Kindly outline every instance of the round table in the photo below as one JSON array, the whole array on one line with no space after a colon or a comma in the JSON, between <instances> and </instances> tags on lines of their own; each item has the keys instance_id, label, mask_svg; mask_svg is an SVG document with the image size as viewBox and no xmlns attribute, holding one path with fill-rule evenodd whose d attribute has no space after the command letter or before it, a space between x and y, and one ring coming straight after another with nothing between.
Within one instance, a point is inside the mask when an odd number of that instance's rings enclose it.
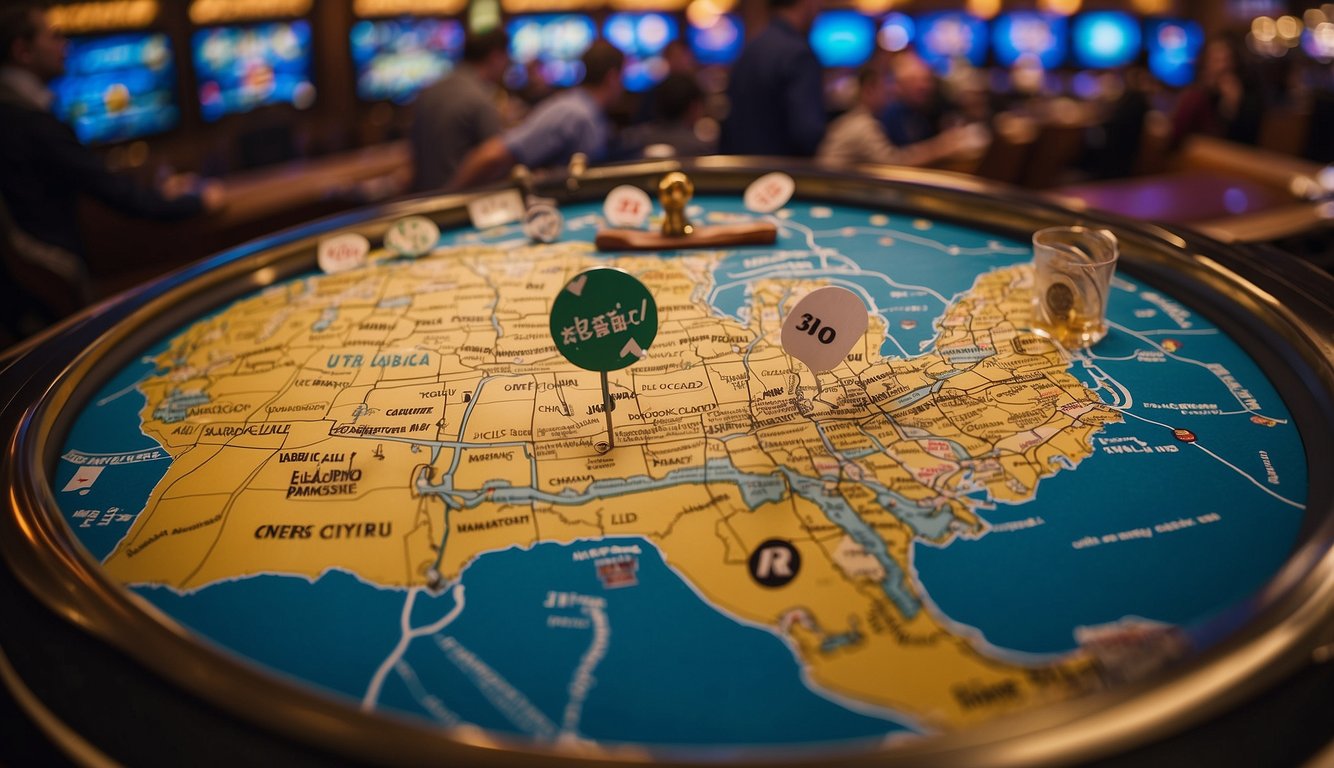
<instances>
[{"instance_id":1,"label":"round table","mask_svg":"<svg viewBox=\"0 0 1334 768\"><path fill-rule=\"evenodd\" d=\"M530 242L518 221L474 230L464 196L422 197L321 221L237 248L96 307L4 357L3 482L4 681L23 712L75 759L324 762L516 764L668 763L1006 765L1200 756L1206 742L1239 760L1279 722L1303 733L1303 755L1327 738L1301 721L1330 700L1293 680L1328 679L1334 587L1334 522L1328 458L1334 451L1334 290L1329 277L1279 253L1230 247L1188 233L1065 209L960 176L888 168L841 174L788 164L797 194L773 214L747 211L741 191L768 168L761 161L709 157L684 164L696 187L686 215L699 227L772 222L776 244L598 253L603 197L620 183L650 189L679 163L631 164L538 180L565 218L556 243ZM1105 339L1088 350L1064 350L1031 333L1032 231L1062 223L1111 228L1121 244ZM578 272L603 265L629 271L653 294L660 327L643 360L606 375L613 409L607 420L599 377L559 355L550 316L554 297ZM781 321L803 295L835 284L867 305L870 327L833 371L813 372L780 345ZM408 214L430 217L444 233L429 254L404 258L379 246L390 224ZM353 231L374 245L366 266L328 275L314 269L318 242ZM623 331L647 315L610 297L605 310L563 330L569 339ZM1291 740L1257 748L1276 760L1292 753Z\"/></svg>"}]
</instances>

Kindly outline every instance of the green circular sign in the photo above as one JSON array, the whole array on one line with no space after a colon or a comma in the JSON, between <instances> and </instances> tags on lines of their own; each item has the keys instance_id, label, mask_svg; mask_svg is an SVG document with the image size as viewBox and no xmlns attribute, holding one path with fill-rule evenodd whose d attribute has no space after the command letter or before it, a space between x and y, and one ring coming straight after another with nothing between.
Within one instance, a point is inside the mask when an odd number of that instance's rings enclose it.
<instances>
[{"instance_id":1,"label":"green circular sign","mask_svg":"<svg viewBox=\"0 0 1334 768\"><path fill-rule=\"evenodd\" d=\"M558 294L553 303L549 328L557 348L566 359L583 369L606 372L625 368L643 358L659 330L656 304L648 289L632 275L615 268L595 268L576 275Z\"/></svg>"}]
</instances>

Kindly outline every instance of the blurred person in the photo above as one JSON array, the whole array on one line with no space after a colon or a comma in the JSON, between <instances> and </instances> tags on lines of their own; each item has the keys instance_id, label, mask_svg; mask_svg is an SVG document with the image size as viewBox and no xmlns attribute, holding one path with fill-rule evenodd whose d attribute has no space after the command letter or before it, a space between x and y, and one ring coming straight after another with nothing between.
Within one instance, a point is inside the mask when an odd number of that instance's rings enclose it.
<instances>
[{"instance_id":1,"label":"blurred person","mask_svg":"<svg viewBox=\"0 0 1334 768\"><path fill-rule=\"evenodd\" d=\"M1213 37L1206 44L1199 58L1196 81L1180 93L1172 119L1172 148L1178 148L1190 134L1203 134L1253 146L1258 140L1264 104L1262 95L1253 75L1245 65L1241 46L1227 37Z\"/></svg>"},{"instance_id":2,"label":"blurred person","mask_svg":"<svg viewBox=\"0 0 1334 768\"><path fill-rule=\"evenodd\" d=\"M808 40L808 34L820 7L820 0L768 0L772 17L768 26L747 43L732 69L728 92L730 107L722 126L720 148L723 153L807 157L814 155L825 132L826 118L823 100L823 70Z\"/></svg>"},{"instance_id":3,"label":"blurred person","mask_svg":"<svg viewBox=\"0 0 1334 768\"><path fill-rule=\"evenodd\" d=\"M417 100L410 136L413 161L413 190L420 191L443 188L450 182L466 154L501 131L502 123L497 101L505 73L509 65L507 34L499 28L489 32L468 36L464 45L462 61L450 74L423 90Z\"/></svg>"},{"instance_id":4,"label":"blurred person","mask_svg":"<svg viewBox=\"0 0 1334 768\"><path fill-rule=\"evenodd\" d=\"M879 114L885 133L896 146L905 147L938 136L949 110L947 101L942 95L937 77L930 67L916 52L909 49L901 52L892 59L890 64L895 93L891 103Z\"/></svg>"},{"instance_id":5,"label":"blurred person","mask_svg":"<svg viewBox=\"0 0 1334 768\"><path fill-rule=\"evenodd\" d=\"M695 80L699 69L697 60L689 46L682 38L674 38L666 44L660 54L665 65L664 78L656 85L642 94L633 118L634 123L644 123L660 118L660 110L657 103L662 83L669 77L683 75Z\"/></svg>"},{"instance_id":6,"label":"blurred person","mask_svg":"<svg viewBox=\"0 0 1334 768\"><path fill-rule=\"evenodd\" d=\"M464 158L449 188L456 190L471 188L500 178L518 163L534 169L566 163L575 153L584 153L591 162L601 160L607 151L611 130L605 111L623 95L622 74L624 55L606 40L598 40L582 55L585 77L579 86L557 93L535 107L521 124L482 143Z\"/></svg>"},{"instance_id":7,"label":"blurred person","mask_svg":"<svg viewBox=\"0 0 1334 768\"><path fill-rule=\"evenodd\" d=\"M76 294L76 308L92 299L75 203L81 193L92 197L127 215L160 219L180 218L221 207L225 199L221 185L212 181L203 183L191 176L173 176L158 190L110 172L101 158L79 142L73 130L50 112L54 97L47 84L65 73L65 37L51 26L43 4L24 2L0 6L0 194L6 210L4 236L8 278L35 273L63 284L62 289ZM6 278L2 302L12 299L19 290ZM54 308L47 320L53 320L66 311Z\"/></svg>"},{"instance_id":8,"label":"blurred person","mask_svg":"<svg viewBox=\"0 0 1334 768\"><path fill-rule=\"evenodd\" d=\"M933 163L974 147L979 140L976 128L960 127L949 129L933 137L905 147L896 146L885 133L877 116L889 106L893 98L893 92L882 71L878 67L866 66L859 71L856 102L851 109L830 124L816 156L817 163L832 166L848 166L863 163L876 163L918 166Z\"/></svg>"},{"instance_id":9,"label":"blurred person","mask_svg":"<svg viewBox=\"0 0 1334 768\"><path fill-rule=\"evenodd\" d=\"M663 148L670 148L672 156L696 156L710 154L716 151L716 136L711 137L699 128L704 116L703 92L692 73L677 72L669 74L652 90L654 110L649 121L632 127L624 132L620 144L621 154L625 157L664 156Z\"/></svg>"}]
</instances>

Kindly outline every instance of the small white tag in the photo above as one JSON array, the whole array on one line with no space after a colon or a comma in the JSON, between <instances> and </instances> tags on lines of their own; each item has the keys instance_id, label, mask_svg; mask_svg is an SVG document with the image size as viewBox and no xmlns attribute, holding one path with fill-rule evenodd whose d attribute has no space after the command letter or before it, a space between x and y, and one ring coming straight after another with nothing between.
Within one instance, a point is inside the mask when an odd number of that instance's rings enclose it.
<instances>
[{"instance_id":1,"label":"small white tag","mask_svg":"<svg viewBox=\"0 0 1334 768\"><path fill-rule=\"evenodd\" d=\"M608 224L613 227L624 228L642 228L647 221L653 209L652 200L644 190L630 185L620 185L610 191L605 200L603 211Z\"/></svg>"},{"instance_id":2,"label":"small white tag","mask_svg":"<svg viewBox=\"0 0 1334 768\"><path fill-rule=\"evenodd\" d=\"M747 187L743 198L746 209L756 213L772 213L783 207L791 198L795 190L795 181L784 172L772 172L757 179Z\"/></svg>"},{"instance_id":3,"label":"small white tag","mask_svg":"<svg viewBox=\"0 0 1334 768\"><path fill-rule=\"evenodd\" d=\"M347 233L323 240L319 243L317 251L317 262L321 270L329 275L358 268L365 266L371 243L363 236L355 233Z\"/></svg>"},{"instance_id":4,"label":"small white tag","mask_svg":"<svg viewBox=\"0 0 1334 768\"><path fill-rule=\"evenodd\" d=\"M469 201L467 208L472 225L477 229L486 229L518 221L523 218L525 211L524 199L518 190L511 189L505 191Z\"/></svg>"},{"instance_id":5,"label":"small white tag","mask_svg":"<svg viewBox=\"0 0 1334 768\"><path fill-rule=\"evenodd\" d=\"M421 216L409 216L395 222L384 235L384 246L402 255L415 258L430 252L438 243L440 232L438 226L431 220Z\"/></svg>"},{"instance_id":6,"label":"small white tag","mask_svg":"<svg viewBox=\"0 0 1334 768\"><path fill-rule=\"evenodd\" d=\"M525 233L531 240L541 243L551 243L557 240L563 230L564 220L562 215L556 206L545 203L540 203L530 207L526 213L524 219L523 228Z\"/></svg>"},{"instance_id":7,"label":"small white tag","mask_svg":"<svg viewBox=\"0 0 1334 768\"><path fill-rule=\"evenodd\" d=\"M869 317L866 307L860 296L848 289L836 286L829 286L815 290L799 301L783 322L781 334L781 346L790 355L800 360L817 373L835 368L867 330Z\"/></svg>"}]
</instances>

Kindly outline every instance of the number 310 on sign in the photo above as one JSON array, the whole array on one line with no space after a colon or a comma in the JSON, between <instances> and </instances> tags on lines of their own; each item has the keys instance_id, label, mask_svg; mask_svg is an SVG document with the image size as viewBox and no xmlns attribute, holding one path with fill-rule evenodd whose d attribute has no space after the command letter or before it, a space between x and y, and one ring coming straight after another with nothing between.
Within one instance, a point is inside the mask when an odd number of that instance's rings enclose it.
<instances>
[{"instance_id":1,"label":"number 310 on sign","mask_svg":"<svg viewBox=\"0 0 1334 768\"><path fill-rule=\"evenodd\" d=\"M834 285L815 290L799 301L784 320L781 333L781 344L786 352L804 363L817 373L835 368L865 332L868 326L868 312L860 296L849 290Z\"/></svg>"}]
</instances>

